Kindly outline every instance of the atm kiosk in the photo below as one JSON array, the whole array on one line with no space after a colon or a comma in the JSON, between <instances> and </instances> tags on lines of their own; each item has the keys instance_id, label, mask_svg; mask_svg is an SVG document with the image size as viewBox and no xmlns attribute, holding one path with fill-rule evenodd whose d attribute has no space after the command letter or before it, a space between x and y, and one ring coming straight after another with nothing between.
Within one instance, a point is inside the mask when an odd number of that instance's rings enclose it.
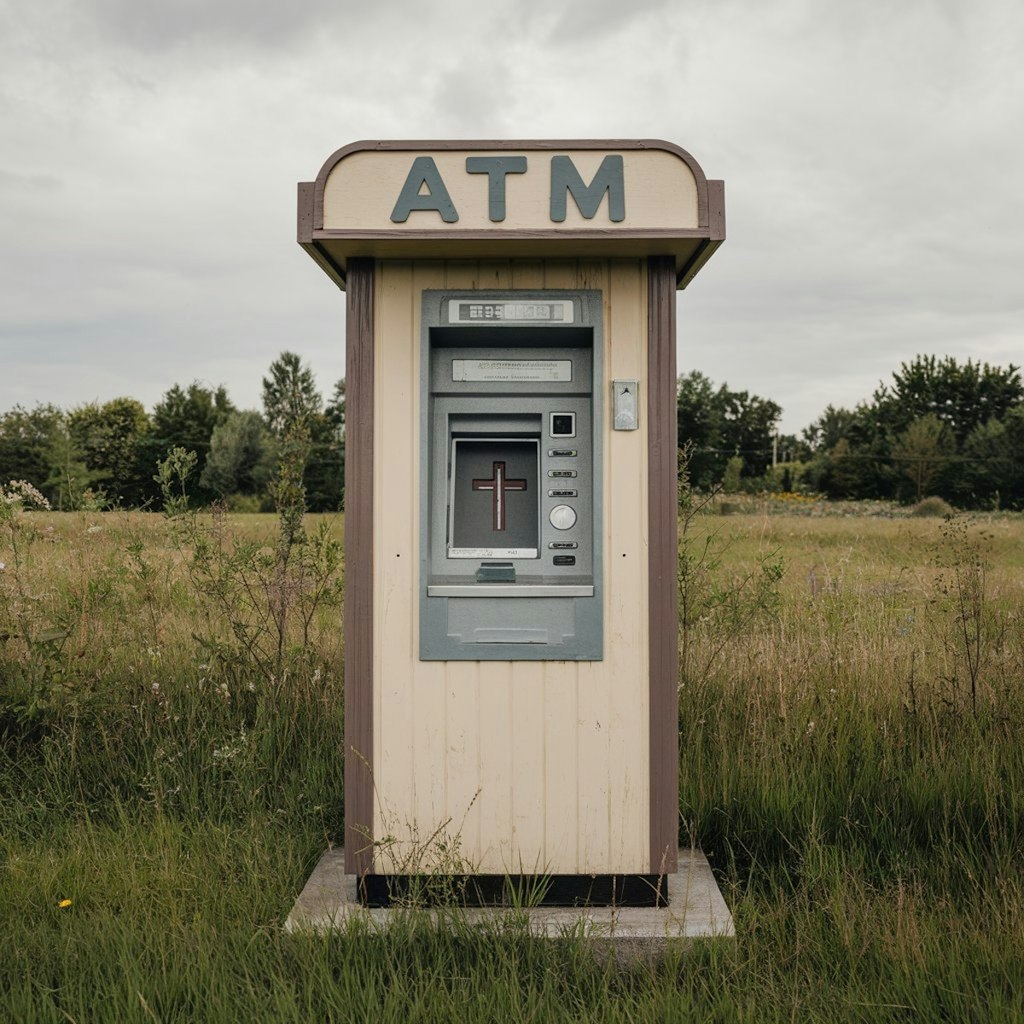
<instances>
[{"instance_id":1,"label":"atm kiosk","mask_svg":"<svg viewBox=\"0 0 1024 1024\"><path fill-rule=\"evenodd\" d=\"M299 243L346 294L347 378L345 680L345 862L367 903L386 903L416 876L433 872L464 874L481 899L499 899L517 879L544 880L543 892L554 902L655 903L665 898L659 880L675 869L678 842L677 563L675 384L675 301L725 237L723 191L685 150L660 140L365 142L342 147L326 161L315 181L299 184Z\"/></svg>"}]
</instances>

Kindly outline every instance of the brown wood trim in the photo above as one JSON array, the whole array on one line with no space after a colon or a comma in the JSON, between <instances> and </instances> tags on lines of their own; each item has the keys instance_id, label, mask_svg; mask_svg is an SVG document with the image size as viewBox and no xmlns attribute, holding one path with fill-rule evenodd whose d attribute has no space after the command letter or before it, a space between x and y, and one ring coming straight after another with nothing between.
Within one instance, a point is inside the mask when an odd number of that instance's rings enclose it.
<instances>
[{"instance_id":1,"label":"brown wood trim","mask_svg":"<svg viewBox=\"0 0 1024 1024\"><path fill-rule=\"evenodd\" d=\"M710 180L708 184L709 206L709 215L708 238L677 273L677 289L684 289L722 243L726 237L724 182L720 180Z\"/></svg>"},{"instance_id":2,"label":"brown wood trim","mask_svg":"<svg viewBox=\"0 0 1024 1024\"><path fill-rule=\"evenodd\" d=\"M347 266L346 375L345 544L346 567L344 618L344 672L345 868L349 874L364 875L373 869L373 600L374 312L374 260L352 257Z\"/></svg>"},{"instance_id":3,"label":"brown wood trim","mask_svg":"<svg viewBox=\"0 0 1024 1024\"><path fill-rule=\"evenodd\" d=\"M703 170L690 153L675 144L659 139L588 139L580 140L365 140L354 142L335 151L323 164L315 181L313 230L323 230L323 192L327 177L342 160L356 152L422 152L463 150L468 151L496 151L513 149L530 151L593 150L621 151L628 150L659 150L671 153L687 164L694 176L698 193L698 226L705 229L709 226L708 182ZM461 233L456 230L449 233L457 236Z\"/></svg>"},{"instance_id":4,"label":"brown wood trim","mask_svg":"<svg viewBox=\"0 0 1024 1024\"><path fill-rule=\"evenodd\" d=\"M331 255L320 242L315 241L307 243L300 242L301 246L335 283L343 290L345 289L346 274L344 269Z\"/></svg>"},{"instance_id":5,"label":"brown wood trim","mask_svg":"<svg viewBox=\"0 0 1024 1024\"><path fill-rule=\"evenodd\" d=\"M674 259L669 256L648 257L648 402L649 600L650 794L650 872L657 874L672 873L677 868L679 740L678 731L678 661L677 560L678 556L675 313L676 272Z\"/></svg>"},{"instance_id":6,"label":"brown wood trim","mask_svg":"<svg viewBox=\"0 0 1024 1024\"><path fill-rule=\"evenodd\" d=\"M699 271L722 243L721 241L704 240L693 254L677 272L677 289L681 290L686 288Z\"/></svg>"},{"instance_id":7,"label":"brown wood trim","mask_svg":"<svg viewBox=\"0 0 1024 1024\"><path fill-rule=\"evenodd\" d=\"M313 238L314 206L315 183L299 182L297 189L297 240L300 245L311 243Z\"/></svg>"},{"instance_id":8,"label":"brown wood trim","mask_svg":"<svg viewBox=\"0 0 1024 1024\"><path fill-rule=\"evenodd\" d=\"M712 180L708 183L708 206L709 218L708 223L709 235L711 239L721 241L726 238L725 203L725 183L721 180Z\"/></svg>"}]
</instances>

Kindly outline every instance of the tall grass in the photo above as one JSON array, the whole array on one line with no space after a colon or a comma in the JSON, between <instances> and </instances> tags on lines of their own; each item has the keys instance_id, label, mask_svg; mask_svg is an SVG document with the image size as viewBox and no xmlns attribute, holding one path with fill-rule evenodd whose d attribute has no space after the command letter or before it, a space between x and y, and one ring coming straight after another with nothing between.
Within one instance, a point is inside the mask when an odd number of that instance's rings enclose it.
<instances>
[{"instance_id":1,"label":"tall grass","mask_svg":"<svg viewBox=\"0 0 1024 1024\"><path fill-rule=\"evenodd\" d=\"M687 538L705 570L690 576L687 673L681 680L681 839L696 838L711 858L738 923L736 944L707 943L657 965L622 972L591 959L578 939L552 944L529 939L514 921L502 936L436 929L415 914L388 936L285 937L280 924L323 847L343 834L341 608L318 607L304 648L270 669L244 657L227 606L195 583L192 549L156 515L31 513L0 535L0 927L0 1021L455 1020L1024 1020L1024 796L1024 620L1024 521L1007 517L952 531L933 521L701 515ZM277 535L272 517L237 516L217 525L226 555L272 549Z\"/></svg>"}]
</instances>

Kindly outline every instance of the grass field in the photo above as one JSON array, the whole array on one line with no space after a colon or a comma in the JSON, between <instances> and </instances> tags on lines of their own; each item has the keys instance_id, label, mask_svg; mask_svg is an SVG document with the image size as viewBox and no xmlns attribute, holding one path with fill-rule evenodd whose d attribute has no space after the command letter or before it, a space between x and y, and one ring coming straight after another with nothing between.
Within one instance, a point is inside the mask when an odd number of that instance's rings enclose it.
<instances>
[{"instance_id":1,"label":"grass field","mask_svg":"<svg viewBox=\"0 0 1024 1024\"><path fill-rule=\"evenodd\" d=\"M737 942L703 944L658 966L619 971L592 961L581 941L548 944L528 939L514 923L503 936L434 930L418 915L384 939L359 934L289 938L279 926L326 842L342 835L342 662L337 519L323 520L324 535L281 560L274 517L241 516L174 525L147 514L18 514L0 521L0 1020L33 1021L1021 1021L1024 1010L1024 518L1006 516L974 521L752 513L692 516L681 544L681 840L697 839L709 856L737 922Z\"/></svg>"}]
</instances>

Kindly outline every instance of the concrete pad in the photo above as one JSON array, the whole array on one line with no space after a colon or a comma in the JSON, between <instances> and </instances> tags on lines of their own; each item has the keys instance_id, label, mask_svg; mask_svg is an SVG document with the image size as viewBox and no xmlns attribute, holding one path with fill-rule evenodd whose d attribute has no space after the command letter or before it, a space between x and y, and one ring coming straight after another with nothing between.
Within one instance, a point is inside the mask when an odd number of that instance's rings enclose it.
<instances>
[{"instance_id":1,"label":"concrete pad","mask_svg":"<svg viewBox=\"0 0 1024 1024\"><path fill-rule=\"evenodd\" d=\"M696 938L735 938L733 919L702 851L694 849L680 849L678 872L667 877L667 908L600 907L590 908L542 907L524 909L507 907L423 909L414 911L435 918L459 913L468 924L497 930L512 916L523 920L533 936L554 939L581 935L594 942L596 950L612 954L618 962L654 958L673 944L687 944ZM412 912L407 907L365 908L356 898L356 876L345 873L343 849L337 847L324 853L295 903L284 925L287 932L342 930L357 923L383 931L401 915Z\"/></svg>"}]
</instances>

